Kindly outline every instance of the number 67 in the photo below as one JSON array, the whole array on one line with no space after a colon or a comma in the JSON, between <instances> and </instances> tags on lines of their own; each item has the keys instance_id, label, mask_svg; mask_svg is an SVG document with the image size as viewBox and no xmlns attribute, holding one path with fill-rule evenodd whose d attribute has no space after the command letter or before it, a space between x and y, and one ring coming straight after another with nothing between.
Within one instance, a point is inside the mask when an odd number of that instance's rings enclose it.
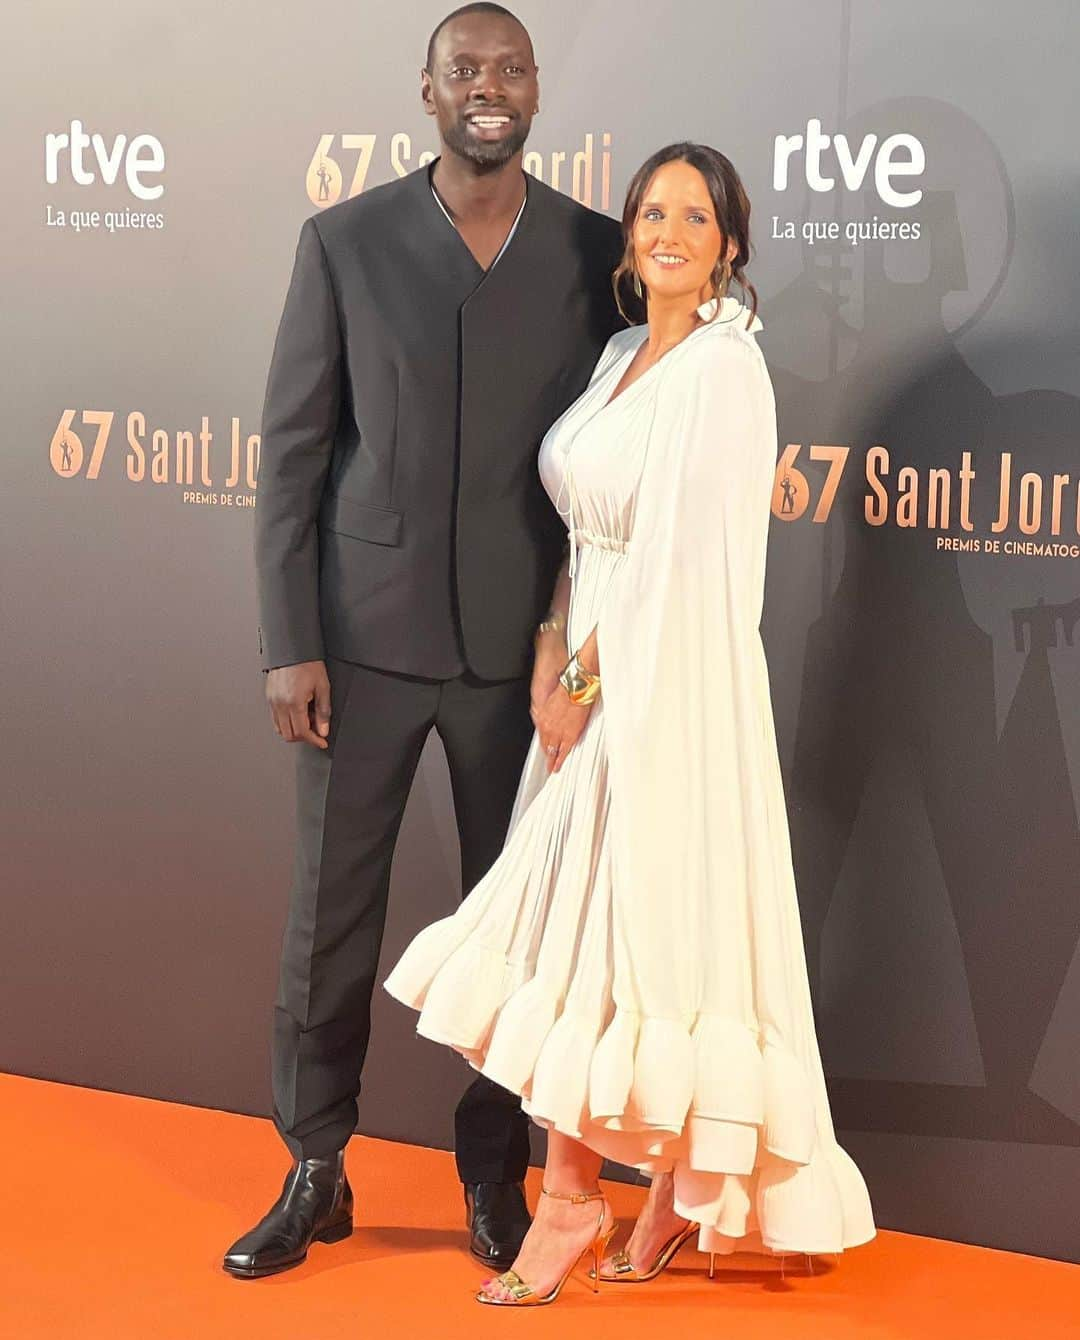
<instances>
[{"instance_id":1,"label":"number 67","mask_svg":"<svg viewBox=\"0 0 1080 1340\"><path fill-rule=\"evenodd\" d=\"M793 464L802 447L801 443L788 444L777 462L772 499L772 514L782 521L793 521L802 516L810 502L810 486L806 476ZM850 449L850 447L814 444L810 446L810 459L814 461L829 461L829 470L812 517L813 522L822 523L828 519Z\"/></svg>"}]
</instances>

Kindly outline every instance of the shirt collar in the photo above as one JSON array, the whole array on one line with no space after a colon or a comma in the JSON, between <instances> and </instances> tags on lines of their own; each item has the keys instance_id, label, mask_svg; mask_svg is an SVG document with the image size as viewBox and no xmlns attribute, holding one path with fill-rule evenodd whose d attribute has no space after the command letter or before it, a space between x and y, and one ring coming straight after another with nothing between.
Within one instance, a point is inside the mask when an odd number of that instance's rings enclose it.
<instances>
[{"instance_id":1,"label":"shirt collar","mask_svg":"<svg viewBox=\"0 0 1080 1340\"><path fill-rule=\"evenodd\" d=\"M717 312L717 301L714 297L698 307L697 312L704 322L711 321L715 313L717 324L725 324L736 321L742 316L742 328L754 334L764 328L759 317L755 316L747 327L745 318L749 316L749 310L737 298L725 297L719 302L719 312Z\"/></svg>"}]
</instances>

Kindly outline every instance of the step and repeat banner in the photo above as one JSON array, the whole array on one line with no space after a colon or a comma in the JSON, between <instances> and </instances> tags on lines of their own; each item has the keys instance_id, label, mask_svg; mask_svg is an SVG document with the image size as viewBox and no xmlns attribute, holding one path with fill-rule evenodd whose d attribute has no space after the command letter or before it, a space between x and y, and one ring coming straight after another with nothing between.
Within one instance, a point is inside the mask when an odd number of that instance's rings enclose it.
<instances>
[{"instance_id":1,"label":"step and repeat banner","mask_svg":"<svg viewBox=\"0 0 1080 1340\"><path fill-rule=\"evenodd\" d=\"M1080 823L1080 236L1080 175L1073 104L1080 9L1069 0L1006 3L676 1L641 12L612 0L522 0L540 66L542 109L527 149L528 172L616 216L631 172L657 146L686 137L719 146L741 170L751 198L765 351L777 389L781 429L764 625L822 1048L842 1139L863 1168L884 1226L1077 1259L1074 1207L1080 1195ZM441 4L81 3L17 5L6 22L3 497L4 932L0 939L0 1068L37 1076L256 1113L269 1110L268 1030L291 861L291 758L270 728L258 665L251 550L265 372L302 219L430 161L436 140L419 102L419 71ZM467 1071L459 1059L412 1036L413 1016L380 994L361 1110L366 1132L445 1147ZM444 759L430 743L411 799L395 870L385 961L458 898L456 841Z\"/></svg>"}]
</instances>

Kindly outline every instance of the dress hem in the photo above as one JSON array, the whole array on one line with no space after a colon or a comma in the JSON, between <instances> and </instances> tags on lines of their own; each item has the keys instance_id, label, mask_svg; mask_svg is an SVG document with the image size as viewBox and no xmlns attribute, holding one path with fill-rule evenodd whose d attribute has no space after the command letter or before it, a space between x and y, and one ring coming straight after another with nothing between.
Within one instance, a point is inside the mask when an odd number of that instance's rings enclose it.
<instances>
[{"instance_id":1,"label":"dress hem","mask_svg":"<svg viewBox=\"0 0 1080 1340\"><path fill-rule=\"evenodd\" d=\"M861 1174L839 1144L819 1137L812 1090L798 1059L765 1029L755 1029L719 1014L701 1011L690 1024L622 1009L608 1001L606 1026L600 1028L572 1008L563 1008L535 975L521 982L521 966L468 939L454 944L461 929L450 917L422 931L384 984L389 994L420 1013L417 1034L461 1053L472 1068L522 1098L523 1110L540 1126L580 1141L606 1158L648 1173L673 1170L677 1198L688 1216L702 1224L702 1250L837 1253L874 1237L872 1214ZM755 1235L756 1246L731 1246Z\"/></svg>"}]
</instances>

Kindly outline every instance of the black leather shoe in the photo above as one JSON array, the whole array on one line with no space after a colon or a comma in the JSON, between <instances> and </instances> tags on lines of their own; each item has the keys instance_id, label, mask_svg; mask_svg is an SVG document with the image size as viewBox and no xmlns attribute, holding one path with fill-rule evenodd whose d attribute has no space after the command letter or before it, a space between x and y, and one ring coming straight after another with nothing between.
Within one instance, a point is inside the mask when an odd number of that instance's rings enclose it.
<instances>
[{"instance_id":1,"label":"black leather shoe","mask_svg":"<svg viewBox=\"0 0 1080 1340\"><path fill-rule=\"evenodd\" d=\"M285 1180L281 1194L266 1216L251 1230L232 1245L223 1259L223 1270L238 1278L257 1278L277 1273L303 1263L312 1242L334 1243L350 1236L353 1229L353 1196L344 1172L344 1150L326 1158L308 1158L295 1163Z\"/></svg>"},{"instance_id":2,"label":"black leather shoe","mask_svg":"<svg viewBox=\"0 0 1080 1340\"><path fill-rule=\"evenodd\" d=\"M517 1257L523 1240L531 1224L531 1217L527 1208L523 1183L502 1183L481 1182L464 1184L470 1252L479 1260L490 1266L508 1266Z\"/></svg>"}]
</instances>

